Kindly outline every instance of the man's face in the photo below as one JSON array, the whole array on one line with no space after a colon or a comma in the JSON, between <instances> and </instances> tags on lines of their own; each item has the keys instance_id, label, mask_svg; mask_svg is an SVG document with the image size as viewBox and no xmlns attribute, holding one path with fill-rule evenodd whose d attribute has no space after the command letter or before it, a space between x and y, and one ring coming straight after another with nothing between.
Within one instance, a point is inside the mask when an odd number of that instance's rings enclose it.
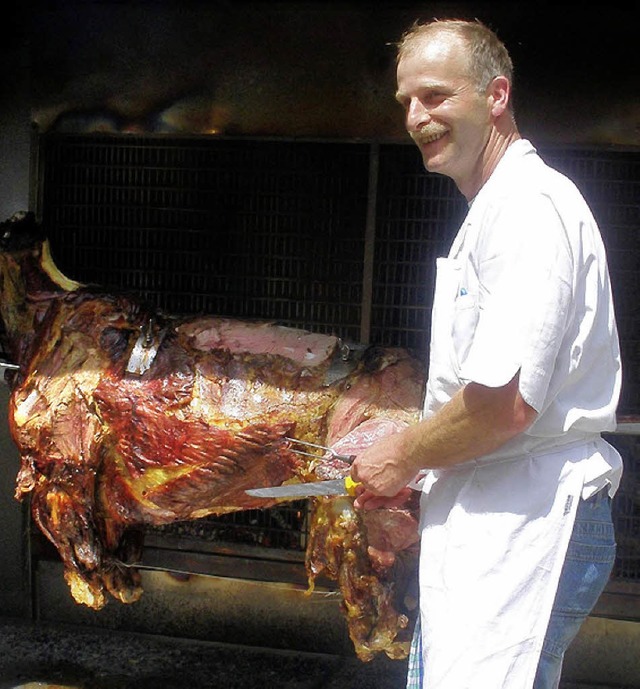
<instances>
[{"instance_id":1,"label":"man's face","mask_svg":"<svg viewBox=\"0 0 640 689\"><path fill-rule=\"evenodd\" d=\"M442 34L428 39L420 39L400 60L397 70L397 89L396 98L405 110L405 126L421 152L426 169L451 177L461 189L467 181L475 176L482 165L482 153L489 137L491 121L489 99L484 95L479 93L467 75L466 58L460 40L456 37Z\"/></svg>"}]
</instances>

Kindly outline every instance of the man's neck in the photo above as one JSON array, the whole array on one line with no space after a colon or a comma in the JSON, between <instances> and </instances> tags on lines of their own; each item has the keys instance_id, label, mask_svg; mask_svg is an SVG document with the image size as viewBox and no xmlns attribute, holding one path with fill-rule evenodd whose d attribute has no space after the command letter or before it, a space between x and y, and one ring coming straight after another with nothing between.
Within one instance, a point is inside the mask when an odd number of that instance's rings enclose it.
<instances>
[{"instance_id":1,"label":"man's neck","mask_svg":"<svg viewBox=\"0 0 640 689\"><path fill-rule=\"evenodd\" d=\"M510 145L521 138L516 126L511 120L511 126L505 127L506 131L500 131L500 128L495 128L488 139L484 150L478 161L477 169L464 181L457 186L468 202L471 202L493 173L501 159L505 154Z\"/></svg>"}]
</instances>

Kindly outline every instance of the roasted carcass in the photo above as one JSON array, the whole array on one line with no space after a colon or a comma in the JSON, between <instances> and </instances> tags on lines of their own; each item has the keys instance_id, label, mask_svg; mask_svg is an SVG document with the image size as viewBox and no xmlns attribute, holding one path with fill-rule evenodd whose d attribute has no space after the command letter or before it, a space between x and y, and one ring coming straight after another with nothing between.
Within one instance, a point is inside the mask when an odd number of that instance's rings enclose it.
<instances>
[{"instance_id":1,"label":"roasted carcass","mask_svg":"<svg viewBox=\"0 0 640 689\"><path fill-rule=\"evenodd\" d=\"M120 566L139 558L144 525L157 525L275 504L247 496L244 489L344 475L349 467L301 457L293 451L289 437L312 441L350 453L417 420L423 381L421 367L402 350L369 348L350 362L338 338L274 325L211 317L180 319L153 312L126 295L105 293L66 278L57 268L31 214L4 222L0 239L1 307L9 354L20 369L11 373L10 428L22 459L15 494L19 500L30 494L33 519L59 552L74 600L99 610L105 603L107 592L123 602L134 602L142 593L136 568ZM401 510L381 510L364 517L355 512L349 499L321 499L314 511L307 565L311 583L320 571L340 582L350 634L359 657L366 661L380 650L395 658L407 655L410 622L402 606L406 587L397 580L398 570L415 556L417 533L414 503Z\"/></svg>"}]
</instances>

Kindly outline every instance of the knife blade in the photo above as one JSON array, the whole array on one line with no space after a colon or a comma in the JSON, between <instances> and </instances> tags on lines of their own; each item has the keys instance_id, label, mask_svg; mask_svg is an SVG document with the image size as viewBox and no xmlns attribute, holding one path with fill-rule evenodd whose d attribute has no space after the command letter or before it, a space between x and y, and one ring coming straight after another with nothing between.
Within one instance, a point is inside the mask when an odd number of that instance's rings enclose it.
<instances>
[{"instance_id":1,"label":"knife blade","mask_svg":"<svg viewBox=\"0 0 640 689\"><path fill-rule=\"evenodd\" d=\"M358 484L349 476L338 479L287 485L272 487L249 489L244 492L254 497L269 498L290 498L301 499L307 497L312 497L332 495L355 495L355 489Z\"/></svg>"}]
</instances>

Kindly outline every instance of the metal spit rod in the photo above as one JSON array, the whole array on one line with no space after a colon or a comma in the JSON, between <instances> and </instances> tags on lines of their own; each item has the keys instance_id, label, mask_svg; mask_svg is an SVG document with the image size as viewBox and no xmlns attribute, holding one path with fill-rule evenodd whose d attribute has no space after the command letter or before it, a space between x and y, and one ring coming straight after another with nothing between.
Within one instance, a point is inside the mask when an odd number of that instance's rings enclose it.
<instances>
[{"instance_id":1,"label":"metal spit rod","mask_svg":"<svg viewBox=\"0 0 640 689\"><path fill-rule=\"evenodd\" d=\"M285 437L285 440L311 448L319 450L326 454L330 454L334 458L350 464L354 461L355 455L347 455L339 453L329 447L318 444L289 437ZM295 448L290 448L297 453L306 456L318 458L318 455L314 453Z\"/></svg>"}]
</instances>

